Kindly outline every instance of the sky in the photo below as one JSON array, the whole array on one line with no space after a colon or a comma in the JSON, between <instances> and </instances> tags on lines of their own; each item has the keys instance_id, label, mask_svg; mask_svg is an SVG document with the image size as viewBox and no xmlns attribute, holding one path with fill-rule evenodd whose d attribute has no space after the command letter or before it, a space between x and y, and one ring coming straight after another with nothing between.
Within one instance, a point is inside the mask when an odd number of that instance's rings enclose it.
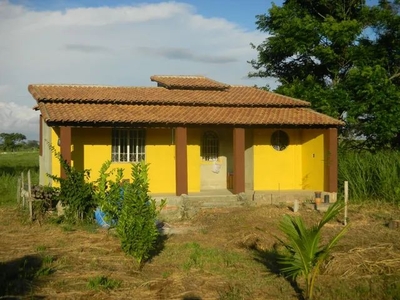
<instances>
[{"instance_id":1,"label":"sky","mask_svg":"<svg viewBox=\"0 0 400 300\"><path fill-rule=\"evenodd\" d=\"M274 80L248 78L247 75L252 69L248 61L257 57L257 51L250 47L250 43L259 44L266 39L268 35L257 30L255 23L257 14L264 14L271 6L271 0L182 0L173 1L145 0L140 1L132 0L0 0L0 132L17 132L25 134L28 139L38 139L38 126L39 112L31 110L36 103L26 88L31 84L91 84L133 86L156 86L149 79L151 75L203 75L228 84L274 86ZM283 0L275 0L274 4L281 5Z\"/></svg>"}]
</instances>

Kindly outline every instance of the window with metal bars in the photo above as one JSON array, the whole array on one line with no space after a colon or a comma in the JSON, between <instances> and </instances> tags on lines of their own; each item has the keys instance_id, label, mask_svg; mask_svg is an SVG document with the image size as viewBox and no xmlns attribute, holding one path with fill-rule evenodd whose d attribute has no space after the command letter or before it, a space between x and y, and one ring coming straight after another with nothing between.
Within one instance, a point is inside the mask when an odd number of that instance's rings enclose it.
<instances>
[{"instance_id":1,"label":"window with metal bars","mask_svg":"<svg viewBox=\"0 0 400 300\"><path fill-rule=\"evenodd\" d=\"M218 136L215 132L211 131L206 131L203 136L201 152L202 160L205 161L216 161L218 160L219 152L219 140Z\"/></svg>"},{"instance_id":2,"label":"window with metal bars","mask_svg":"<svg viewBox=\"0 0 400 300\"><path fill-rule=\"evenodd\" d=\"M113 162L137 162L145 160L145 129L113 129L112 132L112 158L111 158Z\"/></svg>"},{"instance_id":3,"label":"window with metal bars","mask_svg":"<svg viewBox=\"0 0 400 300\"><path fill-rule=\"evenodd\" d=\"M274 149L278 151L282 151L286 149L288 147L289 143L289 137L287 133L281 130L278 130L274 132L271 137L271 144Z\"/></svg>"}]
</instances>

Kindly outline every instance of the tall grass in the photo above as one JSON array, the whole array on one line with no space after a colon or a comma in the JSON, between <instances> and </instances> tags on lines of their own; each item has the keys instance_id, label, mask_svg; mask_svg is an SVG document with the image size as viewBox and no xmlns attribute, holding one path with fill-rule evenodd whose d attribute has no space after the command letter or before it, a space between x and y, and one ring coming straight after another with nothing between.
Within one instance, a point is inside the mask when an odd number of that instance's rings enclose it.
<instances>
[{"instance_id":1,"label":"tall grass","mask_svg":"<svg viewBox=\"0 0 400 300\"><path fill-rule=\"evenodd\" d=\"M383 151L375 153L348 151L341 150L339 153L339 189L343 191L343 181L349 181L349 193L353 201L378 200L400 204L400 151Z\"/></svg>"},{"instance_id":2,"label":"tall grass","mask_svg":"<svg viewBox=\"0 0 400 300\"><path fill-rule=\"evenodd\" d=\"M32 184L38 184L38 180L39 160L38 152L16 152L12 153L0 153L0 206L5 205L10 205L16 203L16 198L18 177L20 176L21 172L31 171L31 180Z\"/></svg>"}]
</instances>

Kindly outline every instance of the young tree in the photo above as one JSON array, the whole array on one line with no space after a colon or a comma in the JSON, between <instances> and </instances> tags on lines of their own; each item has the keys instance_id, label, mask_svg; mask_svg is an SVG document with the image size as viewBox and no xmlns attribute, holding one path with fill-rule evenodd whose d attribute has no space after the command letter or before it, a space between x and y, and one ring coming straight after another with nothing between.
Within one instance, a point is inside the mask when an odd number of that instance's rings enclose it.
<instances>
[{"instance_id":1,"label":"young tree","mask_svg":"<svg viewBox=\"0 0 400 300\"><path fill-rule=\"evenodd\" d=\"M390 1L382 0L375 6L368 6L365 0L286 0L280 8L274 4L267 14L256 16L258 29L271 35L261 44L253 47L258 51L258 58L250 62L255 69L249 76L278 78L280 85L275 92L310 101L314 109L345 121L347 125L341 133L345 135L357 136L365 141L364 146L373 149L383 148L389 145L399 132L400 124L400 110L394 109L399 103L399 84L400 41L399 0Z\"/></svg>"},{"instance_id":2,"label":"young tree","mask_svg":"<svg viewBox=\"0 0 400 300\"><path fill-rule=\"evenodd\" d=\"M155 222L158 215L165 204L164 199L158 207L155 200L149 194L148 166L143 160L140 163L132 164L132 169L131 176L133 182L125 186L124 197L121 210L118 215L117 233L121 241L122 250L129 255L133 256L138 263L140 270L146 261L151 256L151 252L155 249L157 240L159 233Z\"/></svg>"}]
</instances>

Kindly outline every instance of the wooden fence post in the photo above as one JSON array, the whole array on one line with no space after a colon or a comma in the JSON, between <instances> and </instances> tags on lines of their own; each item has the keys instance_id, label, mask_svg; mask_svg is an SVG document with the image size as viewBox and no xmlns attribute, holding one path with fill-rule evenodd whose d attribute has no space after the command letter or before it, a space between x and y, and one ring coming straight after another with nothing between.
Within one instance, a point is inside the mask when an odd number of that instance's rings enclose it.
<instances>
[{"instance_id":1,"label":"wooden fence post","mask_svg":"<svg viewBox=\"0 0 400 300\"><path fill-rule=\"evenodd\" d=\"M33 221L33 204L31 192L31 176L30 171L29 169L27 173L28 181L28 185L27 189L28 193L28 201L30 216L30 220Z\"/></svg>"},{"instance_id":2,"label":"wooden fence post","mask_svg":"<svg viewBox=\"0 0 400 300\"><path fill-rule=\"evenodd\" d=\"M25 200L26 202L25 195L25 191L24 184L25 186L24 179L24 174L25 173L21 172L21 184L22 200L22 207L25 208Z\"/></svg>"},{"instance_id":3,"label":"wooden fence post","mask_svg":"<svg viewBox=\"0 0 400 300\"><path fill-rule=\"evenodd\" d=\"M30 170L28 170L27 175L28 185L27 189L28 191L28 196L30 199L31 195L31 177Z\"/></svg>"},{"instance_id":4,"label":"wooden fence post","mask_svg":"<svg viewBox=\"0 0 400 300\"><path fill-rule=\"evenodd\" d=\"M19 176L18 180L17 189L17 204L19 205L21 201L21 179Z\"/></svg>"}]
</instances>

